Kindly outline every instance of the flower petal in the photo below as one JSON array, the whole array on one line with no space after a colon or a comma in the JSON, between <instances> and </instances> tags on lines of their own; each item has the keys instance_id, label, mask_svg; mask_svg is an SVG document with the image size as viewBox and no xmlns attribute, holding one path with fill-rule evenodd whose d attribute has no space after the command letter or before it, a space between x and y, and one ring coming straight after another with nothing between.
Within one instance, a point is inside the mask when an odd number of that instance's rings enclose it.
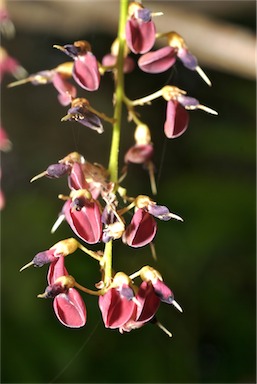
<instances>
[{"instance_id":1,"label":"flower petal","mask_svg":"<svg viewBox=\"0 0 257 384\"><path fill-rule=\"evenodd\" d=\"M140 321L146 322L153 318L156 313L158 309L160 304L160 300L155 293L154 289L151 283L147 283L146 281L143 281L140 286L136 298L142 306L138 306L136 320L140 322L142 322Z\"/></svg>"},{"instance_id":2,"label":"flower petal","mask_svg":"<svg viewBox=\"0 0 257 384\"><path fill-rule=\"evenodd\" d=\"M102 313L103 320L105 325L105 327L114 329L120 327L128 321L131 317L134 310L136 304L131 300L127 300L126 298L122 298L119 292L114 288L110 288L104 295L99 297L99 306Z\"/></svg>"},{"instance_id":3,"label":"flower petal","mask_svg":"<svg viewBox=\"0 0 257 384\"><path fill-rule=\"evenodd\" d=\"M132 247L140 247L150 243L153 239L156 233L157 229L157 225L155 221L151 215L143 209L139 208L134 214L132 219L123 236L123 241Z\"/></svg>"},{"instance_id":4,"label":"flower petal","mask_svg":"<svg viewBox=\"0 0 257 384\"><path fill-rule=\"evenodd\" d=\"M148 52L153 46L155 42L155 36L156 30L154 22L151 20L147 22L142 22L132 18L127 21L125 33L126 33L126 40L128 46L132 52L138 54L138 53L142 54Z\"/></svg>"},{"instance_id":5,"label":"flower petal","mask_svg":"<svg viewBox=\"0 0 257 384\"><path fill-rule=\"evenodd\" d=\"M100 74L98 69L98 65L97 61L95 57L91 52L87 52L86 54L80 55L76 58L74 62L73 73L73 77L76 82L84 89L90 91L94 91L99 88L100 80Z\"/></svg>"},{"instance_id":6,"label":"flower petal","mask_svg":"<svg viewBox=\"0 0 257 384\"><path fill-rule=\"evenodd\" d=\"M64 325L68 327L74 328L78 328L84 326L86 322L86 309L85 304L77 290L73 288L69 288L68 293L62 293L55 297L53 304L55 313L59 321Z\"/></svg>"},{"instance_id":7,"label":"flower petal","mask_svg":"<svg viewBox=\"0 0 257 384\"><path fill-rule=\"evenodd\" d=\"M94 244L100 241L101 235L102 235L102 231L101 216L98 204L95 202L88 202L79 210L74 209L72 205L70 199L70 204L65 205L65 217L68 223L76 235L86 242L90 244Z\"/></svg>"},{"instance_id":8,"label":"flower petal","mask_svg":"<svg viewBox=\"0 0 257 384\"><path fill-rule=\"evenodd\" d=\"M181 136L186 130L188 126L189 120L189 116L187 111L176 101L171 100L167 102L166 120L164 125L164 129L165 135L169 138L175 138Z\"/></svg>"},{"instance_id":9,"label":"flower petal","mask_svg":"<svg viewBox=\"0 0 257 384\"><path fill-rule=\"evenodd\" d=\"M154 150L152 145L150 144L146 144L148 145L135 145L129 149L125 155L124 159L125 163L131 162L132 163L141 164L146 162L152 158Z\"/></svg>"},{"instance_id":10,"label":"flower petal","mask_svg":"<svg viewBox=\"0 0 257 384\"><path fill-rule=\"evenodd\" d=\"M138 59L138 64L141 70L148 73L160 73L165 71L172 67L176 61L177 55L177 51L175 48L167 46L155 51L146 53L145 55L141 56L139 60Z\"/></svg>"},{"instance_id":11,"label":"flower petal","mask_svg":"<svg viewBox=\"0 0 257 384\"><path fill-rule=\"evenodd\" d=\"M53 285L58 277L69 275L64 265L64 256L61 256L57 258L56 257L56 261L53 261L50 265L49 267L47 280L49 285Z\"/></svg>"}]
</instances>

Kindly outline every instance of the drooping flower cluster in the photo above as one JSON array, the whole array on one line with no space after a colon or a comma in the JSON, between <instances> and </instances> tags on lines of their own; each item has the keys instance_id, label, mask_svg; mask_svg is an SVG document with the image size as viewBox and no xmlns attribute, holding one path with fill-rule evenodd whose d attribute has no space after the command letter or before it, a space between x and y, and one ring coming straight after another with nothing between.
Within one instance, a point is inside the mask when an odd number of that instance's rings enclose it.
<instances>
[{"instance_id":1,"label":"drooping flower cluster","mask_svg":"<svg viewBox=\"0 0 257 384\"><path fill-rule=\"evenodd\" d=\"M155 74L165 71L172 67L178 58L190 70L197 71L209 86L210 81L199 66L196 58L192 55L181 36L174 32L157 34L153 18L162 14L153 13L140 2L131 2L128 6L128 0L121 0L121 9L119 33L112 45L110 52L103 57L101 62L97 60L88 41L81 40L63 46L55 45L58 50L70 57L72 61L62 63L53 69L42 71L10 84L10 87L26 83L37 85L51 83L57 89L59 102L64 106L70 106L62 121L75 121L101 134L104 132L104 122L111 124L113 129L113 135L108 168L98 163L90 163L80 153L72 152L56 163L49 165L45 171L34 177L31 182L44 176L52 179L66 177L68 193L59 195L59 199L64 202L57 220L51 230L55 231L64 220L79 240L72 238L60 241L47 250L39 253L22 270L30 266L40 267L49 264L47 289L39 297L52 298L55 314L62 324L74 328L84 326L87 316L85 304L78 290L99 297L99 306L105 327L118 330L122 333L141 327L150 322L158 325L171 337L170 332L165 329L155 317L161 302L172 304L180 311L182 311L172 292L164 282L160 272L148 265L133 273L112 270L113 243L118 240L126 246L137 248L149 245L154 258L155 254L153 242L157 232L158 220L168 221L172 219L183 221L179 215L170 212L169 208L158 203L148 195L140 194L135 197L129 196L121 184L128 172L130 163L140 164L149 172L152 194L157 195L155 179L154 150L149 126L139 119L136 107L151 103L155 99L161 97L167 102L166 115L163 120L164 132L169 139L176 138L183 134L189 126L189 110L201 109L215 115L216 111L202 105L197 99L187 96L187 92L172 85L166 85L155 92L140 99L132 100L126 96L124 86L124 74L131 73L137 64L142 71ZM74 277L69 275L65 265L65 257L73 253L79 249L96 260L99 264L100 276L94 290L85 287L77 282ZM115 89L114 96L114 115L110 117L94 109L87 99L79 96L79 91L96 92L99 88L102 76L111 72L113 76ZM118 167L119 139L121 124L121 109L123 103L126 107L129 121L135 123L134 142L126 151L121 172ZM152 51L158 38L167 38L167 46ZM99 247L98 251L90 250L78 241L91 245L96 243ZM138 285L134 281L138 276L142 280Z\"/></svg>"}]
</instances>

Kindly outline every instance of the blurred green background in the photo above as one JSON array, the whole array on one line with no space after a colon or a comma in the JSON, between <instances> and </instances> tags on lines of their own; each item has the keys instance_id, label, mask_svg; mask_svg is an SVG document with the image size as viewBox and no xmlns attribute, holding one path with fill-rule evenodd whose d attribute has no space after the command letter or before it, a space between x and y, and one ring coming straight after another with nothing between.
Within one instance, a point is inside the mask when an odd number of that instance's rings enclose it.
<instances>
[{"instance_id":1,"label":"blurred green background","mask_svg":"<svg viewBox=\"0 0 257 384\"><path fill-rule=\"evenodd\" d=\"M152 259L149 247L131 250L117 241L114 250L114 269L131 273L147 263L156 267L174 292L175 298L185 311L182 315L172 307L162 303L157 317L174 334L171 340L155 326L149 325L125 335L104 328L95 297L85 296L89 319L83 329L73 330L63 327L54 316L51 300L40 300L35 297L45 289L47 268L27 270L20 274L18 269L33 258L35 254L48 248L61 239L73 235L65 222L53 236L49 231L62 206L56 195L69 192L65 180L42 179L32 184L28 180L74 150L81 152L88 161L108 165L108 153L111 135L109 126L105 123L105 133L101 135L75 123L61 123L60 119L68 110L58 104L56 92L51 85L38 87L30 85L7 89L6 85L14 79L6 75L2 88L2 122L13 144L12 151L1 155L3 175L2 185L7 201L1 215L2 317L2 352L1 357L2 383L197 383L255 383L255 143L255 81L227 73L204 68L213 82L213 87L209 89L196 74L185 69L178 63L172 70L164 74L152 76L141 73L138 69L127 77L126 92L129 97L136 98L156 90L164 84L170 83L185 89L188 93L219 112L218 118L200 111L190 112L190 127L182 137L170 141L164 138L163 129L165 103L160 100L147 107L139 109L143 120L151 126L154 145L158 185L157 201L184 218L184 222L158 222L158 232L155 243L158 259L157 263ZM52 68L66 60L65 56L52 48L53 44L66 44L78 39L88 39L99 61L108 50L114 37L109 31L102 33L96 27L90 32L71 35L68 39L47 30L40 32L16 26L16 37L11 40L2 40L2 44L31 73ZM91 289L99 279L98 267L81 252L77 252L67 260L68 271L80 282ZM131 166L124 184L130 195L150 194L148 175L140 166ZM99 92L87 96L95 108L112 115L112 77L108 75L103 79ZM133 125L124 118L121 148L121 165L124 152L133 142ZM255 13L231 20L238 25L255 30ZM74 13L79 12L79 2L74 2ZM85 96L84 90L80 90L78 95Z\"/></svg>"}]
</instances>

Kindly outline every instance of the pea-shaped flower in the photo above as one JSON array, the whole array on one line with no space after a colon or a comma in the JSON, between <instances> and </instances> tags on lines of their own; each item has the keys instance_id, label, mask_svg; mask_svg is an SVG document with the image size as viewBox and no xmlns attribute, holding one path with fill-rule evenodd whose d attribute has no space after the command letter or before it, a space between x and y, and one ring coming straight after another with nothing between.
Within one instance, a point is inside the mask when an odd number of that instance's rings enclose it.
<instances>
[{"instance_id":1,"label":"pea-shaped flower","mask_svg":"<svg viewBox=\"0 0 257 384\"><path fill-rule=\"evenodd\" d=\"M158 205L154 202L147 196L139 195L135 200L135 212L131 221L123 235L122 239L124 243L125 243L132 247L141 247L150 243L151 243L155 236L157 231L157 224L154 218L157 218L161 220L167 221L173 218L178 220L183 221L181 217L170 212L167 207Z\"/></svg>"},{"instance_id":2,"label":"pea-shaped flower","mask_svg":"<svg viewBox=\"0 0 257 384\"><path fill-rule=\"evenodd\" d=\"M112 287L103 295L99 297L99 307L101 311L103 320L105 327L114 329L122 327L131 317L136 307L136 304L134 300L134 294L133 290L130 286L130 280L128 276L121 272L118 272L114 277Z\"/></svg>"},{"instance_id":3,"label":"pea-shaped flower","mask_svg":"<svg viewBox=\"0 0 257 384\"><path fill-rule=\"evenodd\" d=\"M130 3L128 13L129 13L129 17L126 24L126 31L125 29L126 37L126 41L128 46L132 52L138 54L138 53L142 54L148 52L153 46L155 42L155 36L156 30L154 22L152 21L152 17L151 13L148 9L143 7L141 3L137 2Z\"/></svg>"},{"instance_id":4,"label":"pea-shaped flower","mask_svg":"<svg viewBox=\"0 0 257 384\"><path fill-rule=\"evenodd\" d=\"M77 84L84 89L90 91L94 91L98 89L100 84L100 76L97 59L96 58L91 51L91 45L86 41L77 41L72 44L68 44L63 46L54 45L54 47L62 51L69 56L74 60L72 75Z\"/></svg>"},{"instance_id":5,"label":"pea-shaped flower","mask_svg":"<svg viewBox=\"0 0 257 384\"><path fill-rule=\"evenodd\" d=\"M63 209L63 213L67 222L70 226L74 233L87 243L94 244L100 241L102 234L102 230L101 215L99 205L97 201L92 198L90 192L86 190L81 189L79 190L74 190L71 192L71 196L65 203Z\"/></svg>"},{"instance_id":6,"label":"pea-shaped flower","mask_svg":"<svg viewBox=\"0 0 257 384\"><path fill-rule=\"evenodd\" d=\"M78 292L74 287L75 282L73 278L68 273L64 265L64 256L61 256L51 263L49 268L48 275L48 286L46 289L44 294L37 296L43 298L52 298L54 299L53 303L54 311L59 321L64 325L68 327L74 328L78 328L84 326L86 322L86 309L85 304L83 300Z\"/></svg>"}]
</instances>

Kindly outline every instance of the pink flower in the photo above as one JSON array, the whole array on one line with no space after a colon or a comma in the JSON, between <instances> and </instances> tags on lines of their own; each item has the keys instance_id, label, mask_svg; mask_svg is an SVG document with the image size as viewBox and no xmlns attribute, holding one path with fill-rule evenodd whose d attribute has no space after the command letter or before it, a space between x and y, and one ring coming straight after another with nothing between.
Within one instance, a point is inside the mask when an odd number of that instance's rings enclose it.
<instances>
[{"instance_id":1,"label":"pink flower","mask_svg":"<svg viewBox=\"0 0 257 384\"><path fill-rule=\"evenodd\" d=\"M135 297L137 304L134 309L132 315L129 320L120 327L119 328L120 333L129 332L134 329L140 328L154 318L160 304L160 299L156 295L153 288L151 283L142 282L137 293Z\"/></svg>"},{"instance_id":2,"label":"pink flower","mask_svg":"<svg viewBox=\"0 0 257 384\"><path fill-rule=\"evenodd\" d=\"M102 66L109 67L115 67L117 63L117 56L112 54L113 53L109 53L104 56L102 60ZM124 58L124 62L123 71L125 73L129 73L133 71L135 67L135 63L133 59L129 56L128 56ZM110 70L112 70L111 68Z\"/></svg>"},{"instance_id":3,"label":"pink flower","mask_svg":"<svg viewBox=\"0 0 257 384\"><path fill-rule=\"evenodd\" d=\"M61 105L66 106L71 103L72 98L75 98L77 93L75 86L69 83L68 80L72 75L72 71L73 63L71 62L66 62L61 64L57 67L53 69L40 71L34 74L32 74L25 78L15 82L9 84L8 87L12 87L20 85L27 83L30 83L35 86L40 85L50 84L52 83L55 88L58 92L58 99Z\"/></svg>"},{"instance_id":4,"label":"pink flower","mask_svg":"<svg viewBox=\"0 0 257 384\"><path fill-rule=\"evenodd\" d=\"M0 82L1 82L4 75L6 74L10 74L16 78L19 79L27 75L27 73L25 69L20 65L18 61L9 55L6 50L2 47L0 47Z\"/></svg>"},{"instance_id":5,"label":"pink flower","mask_svg":"<svg viewBox=\"0 0 257 384\"><path fill-rule=\"evenodd\" d=\"M135 144L134 146L130 147L128 151L126 152L124 160L125 160L125 163L143 164L149 161L153 156L154 149L152 144Z\"/></svg>"},{"instance_id":6,"label":"pink flower","mask_svg":"<svg viewBox=\"0 0 257 384\"><path fill-rule=\"evenodd\" d=\"M91 51L91 47L89 43L85 41L77 41L72 44L68 44L63 46L55 45L54 47L62 51L69 56L73 58L74 62L72 73L74 79L79 86L89 91L94 91L98 89L100 84L100 75L97 61L95 57Z\"/></svg>"},{"instance_id":7,"label":"pink flower","mask_svg":"<svg viewBox=\"0 0 257 384\"><path fill-rule=\"evenodd\" d=\"M136 2L132 2L129 7L129 18L127 22L125 31L126 35L126 41L128 46L132 52L138 54L138 53L142 54L149 51L153 46L155 42L155 36L156 30L154 22L152 21L151 12L147 9L143 7L141 3Z\"/></svg>"},{"instance_id":8,"label":"pink flower","mask_svg":"<svg viewBox=\"0 0 257 384\"><path fill-rule=\"evenodd\" d=\"M162 90L164 99L167 100L166 119L164 126L164 130L165 134L168 138L176 138L180 136L185 132L188 127L189 121L189 115L187 110L192 110L201 109L208 113L215 115L217 115L216 111L210 108L200 104L198 100L192 97L186 96L186 92L176 87L172 86L165 86Z\"/></svg>"},{"instance_id":9,"label":"pink flower","mask_svg":"<svg viewBox=\"0 0 257 384\"><path fill-rule=\"evenodd\" d=\"M0 150L6 152L7 152L11 149L12 145L11 141L9 139L8 135L5 130L1 125L0 128Z\"/></svg>"},{"instance_id":10,"label":"pink flower","mask_svg":"<svg viewBox=\"0 0 257 384\"><path fill-rule=\"evenodd\" d=\"M153 218L145 209L139 208L134 214L132 219L125 231L122 238L123 242L127 244L132 247L140 247L144 246L148 244L152 241L155 236L157 229L157 223Z\"/></svg>"},{"instance_id":11,"label":"pink flower","mask_svg":"<svg viewBox=\"0 0 257 384\"><path fill-rule=\"evenodd\" d=\"M92 199L90 193L86 190L75 190L70 193L72 197L67 200L64 205L63 210L64 215L66 220L75 234L87 243L94 244L100 241L102 234L102 230L101 215L100 211L99 204L96 200Z\"/></svg>"},{"instance_id":12,"label":"pink flower","mask_svg":"<svg viewBox=\"0 0 257 384\"><path fill-rule=\"evenodd\" d=\"M136 307L136 303L134 301L134 292L130 285L130 278L122 272L118 272L113 279L112 287L103 295L99 297L99 307L101 311L105 327L114 329L119 328L128 321L131 317Z\"/></svg>"},{"instance_id":13,"label":"pink flower","mask_svg":"<svg viewBox=\"0 0 257 384\"><path fill-rule=\"evenodd\" d=\"M5 196L1 188L0 189L0 210L2 210L5 206ZM0 180L2 176L2 172L0 168Z\"/></svg>"},{"instance_id":14,"label":"pink flower","mask_svg":"<svg viewBox=\"0 0 257 384\"><path fill-rule=\"evenodd\" d=\"M170 212L167 207L158 205L154 202L147 196L139 195L135 201L136 209L132 219L125 231L122 238L123 242L127 244L132 247L140 247L148 244L154 239L157 229L157 224L153 217L166 221L170 220L171 218L183 221L180 217Z\"/></svg>"},{"instance_id":15,"label":"pink flower","mask_svg":"<svg viewBox=\"0 0 257 384\"><path fill-rule=\"evenodd\" d=\"M178 57L185 67L193 71L196 71L210 87L211 83L209 79L200 67L199 67L197 59L188 49L184 40L180 35L175 32L170 32L162 35L162 37L166 37L168 41L168 46L166 46L153 52L146 53L145 55L141 56L138 62L139 68L145 72L152 73L159 73L163 72L167 70L175 64Z\"/></svg>"},{"instance_id":16,"label":"pink flower","mask_svg":"<svg viewBox=\"0 0 257 384\"><path fill-rule=\"evenodd\" d=\"M54 298L53 305L55 314L60 322L64 325L68 327L74 328L78 328L84 326L86 322L86 309L85 304L77 290L73 287L74 283L74 279L69 275L64 265L64 256L61 256L51 263L49 268L48 275L48 283L49 285L43 295L39 295L38 297L50 298Z\"/></svg>"},{"instance_id":17,"label":"pink flower","mask_svg":"<svg viewBox=\"0 0 257 384\"><path fill-rule=\"evenodd\" d=\"M15 28L11 20L8 12L5 6L4 2L1 2L0 9L0 18L1 34L8 38L13 38L15 34Z\"/></svg>"},{"instance_id":18,"label":"pink flower","mask_svg":"<svg viewBox=\"0 0 257 384\"><path fill-rule=\"evenodd\" d=\"M110 328L114 329L119 328L131 318L133 312L136 305L132 300L127 299L127 297L122 295L116 288L110 288L104 295L99 297L99 306L102 313L103 321L106 328Z\"/></svg>"},{"instance_id":19,"label":"pink flower","mask_svg":"<svg viewBox=\"0 0 257 384\"><path fill-rule=\"evenodd\" d=\"M146 266L141 269L140 273L140 277L147 283L152 285L154 291L157 296L163 302L174 305L180 312L182 312L182 308L180 306L174 299L174 295L172 291L170 289L163 281L163 279L161 275L158 271L153 268L149 266Z\"/></svg>"}]
</instances>

